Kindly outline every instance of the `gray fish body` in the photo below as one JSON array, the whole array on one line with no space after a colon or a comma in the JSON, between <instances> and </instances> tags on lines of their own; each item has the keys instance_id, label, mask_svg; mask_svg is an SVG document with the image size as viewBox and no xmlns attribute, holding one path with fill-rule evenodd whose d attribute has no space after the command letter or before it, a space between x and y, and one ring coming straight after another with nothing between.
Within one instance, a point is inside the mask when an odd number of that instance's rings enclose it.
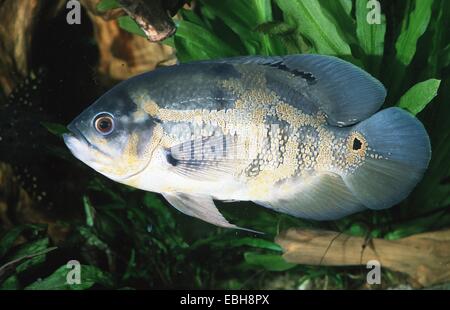
<instances>
[{"instance_id":1,"label":"gray fish body","mask_svg":"<svg viewBox=\"0 0 450 310\"><path fill-rule=\"evenodd\" d=\"M380 209L392 206L405 198L421 178L428 164L430 153L428 136L419 121L404 111L394 108L375 113L383 103L386 93L381 83L360 69L337 58L313 55L296 55L281 57L243 57L224 60L186 64L164 68L135 77L120 84L102 97L68 126L76 134L65 136L65 141L75 156L111 179L142 189L161 193L174 207L187 214L220 226L237 228L225 219L214 206L213 199L230 201L237 200L253 201L263 206L299 217L322 220L335 219L367 208Z\"/></svg>"}]
</instances>

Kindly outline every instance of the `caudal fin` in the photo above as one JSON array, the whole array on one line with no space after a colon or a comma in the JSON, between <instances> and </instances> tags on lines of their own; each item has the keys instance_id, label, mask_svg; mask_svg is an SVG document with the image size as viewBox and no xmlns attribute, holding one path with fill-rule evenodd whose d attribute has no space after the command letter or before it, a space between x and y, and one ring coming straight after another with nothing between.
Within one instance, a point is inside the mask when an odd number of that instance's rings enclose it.
<instances>
[{"instance_id":1,"label":"caudal fin","mask_svg":"<svg viewBox=\"0 0 450 310\"><path fill-rule=\"evenodd\" d=\"M344 182L357 199L367 207L371 209L384 209L394 205L406 198L421 179L428 166L431 155L430 141L428 135L421 122L409 113L399 108L388 108L377 113L368 119L354 126L351 131L360 133L365 139L367 143L367 151L364 162L353 172L343 176Z\"/></svg>"}]
</instances>

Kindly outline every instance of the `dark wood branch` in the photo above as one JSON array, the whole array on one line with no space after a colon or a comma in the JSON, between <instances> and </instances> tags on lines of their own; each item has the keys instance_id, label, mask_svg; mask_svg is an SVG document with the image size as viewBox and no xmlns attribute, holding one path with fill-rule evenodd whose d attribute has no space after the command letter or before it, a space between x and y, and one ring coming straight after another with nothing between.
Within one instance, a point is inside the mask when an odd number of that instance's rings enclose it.
<instances>
[{"instance_id":1,"label":"dark wood branch","mask_svg":"<svg viewBox=\"0 0 450 310\"><path fill-rule=\"evenodd\" d=\"M171 47L158 43L149 42L145 38L135 35L129 33L119 27L117 21L111 18L119 16L122 10L108 11L105 15L101 15L95 10L99 0L81 0L81 3L86 10L93 25L95 38L99 49L99 62L98 71L100 76L100 80L103 85L108 85L117 81L126 79L137 74L155 69L157 65L172 64L176 62L174 51Z\"/></svg>"},{"instance_id":2,"label":"dark wood branch","mask_svg":"<svg viewBox=\"0 0 450 310\"><path fill-rule=\"evenodd\" d=\"M186 1L182 0L119 0L119 2L123 7L123 8L130 17L134 19L144 32L149 40L153 42L159 42L169 37L175 33L176 29L175 25L171 17L183 6Z\"/></svg>"}]
</instances>

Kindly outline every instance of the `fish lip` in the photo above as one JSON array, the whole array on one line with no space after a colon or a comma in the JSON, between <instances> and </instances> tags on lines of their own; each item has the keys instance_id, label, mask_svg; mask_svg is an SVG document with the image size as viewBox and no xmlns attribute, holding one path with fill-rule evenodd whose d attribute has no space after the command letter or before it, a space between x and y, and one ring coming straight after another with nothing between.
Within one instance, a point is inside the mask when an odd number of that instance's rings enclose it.
<instances>
[{"instance_id":1,"label":"fish lip","mask_svg":"<svg viewBox=\"0 0 450 310\"><path fill-rule=\"evenodd\" d=\"M68 133L64 133L63 136L64 141L67 141L70 137L75 138L82 141L90 147L94 147L88 140L81 132L77 127L75 124L70 124L66 127L68 128L70 132Z\"/></svg>"},{"instance_id":2,"label":"fish lip","mask_svg":"<svg viewBox=\"0 0 450 310\"><path fill-rule=\"evenodd\" d=\"M67 126L67 127L71 133L63 134L63 138L65 142L70 137L72 137L82 141L89 147L94 149L104 155L110 157L105 152L100 149L95 145L91 143L87 137L85 137L76 125L72 123Z\"/></svg>"}]
</instances>

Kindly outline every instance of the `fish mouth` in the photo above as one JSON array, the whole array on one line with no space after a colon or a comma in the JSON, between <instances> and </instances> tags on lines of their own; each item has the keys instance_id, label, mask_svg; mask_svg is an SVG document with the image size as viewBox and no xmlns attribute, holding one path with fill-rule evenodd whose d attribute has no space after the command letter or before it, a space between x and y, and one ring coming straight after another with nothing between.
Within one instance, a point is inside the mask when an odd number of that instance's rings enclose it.
<instances>
[{"instance_id":1,"label":"fish mouth","mask_svg":"<svg viewBox=\"0 0 450 310\"><path fill-rule=\"evenodd\" d=\"M75 124L71 123L67 127L70 132L68 133L63 134L63 138L66 145L71 149L71 145L74 144L70 141L74 141L71 139L75 139L84 144L88 147L93 149L98 152L99 152L105 156L109 157L107 153L106 153L100 149L94 144L92 144L86 136L82 134L82 133Z\"/></svg>"},{"instance_id":2,"label":"fish mouth","mask_svg":"<svg viewBox=\"0 0 450 310\"><path fill-rule=\"evenodd\" d=\"M68 129L71 131L68 133L64 133L62 136L64 141L66 145L70 148L72 138L73 139L75 139L85 144L90 147L92 147L92 145L81 133L77 128L72 128L74 129Z\"/></svg>"}]
</instances>

